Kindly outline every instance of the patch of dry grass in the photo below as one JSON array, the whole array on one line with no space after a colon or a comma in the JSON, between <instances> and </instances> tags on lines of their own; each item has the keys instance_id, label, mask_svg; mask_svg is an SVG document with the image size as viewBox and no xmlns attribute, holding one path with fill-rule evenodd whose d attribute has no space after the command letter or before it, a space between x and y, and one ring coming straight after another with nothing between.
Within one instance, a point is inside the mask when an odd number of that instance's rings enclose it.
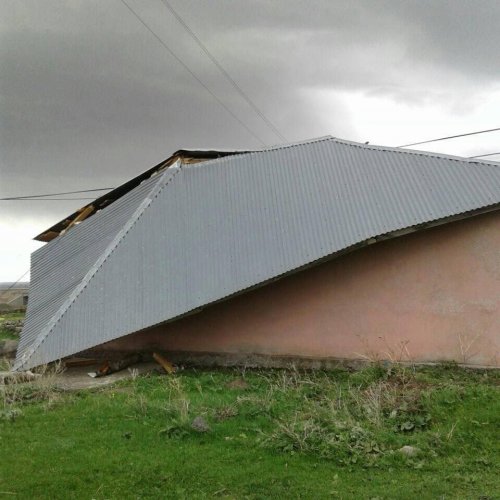
<instances>
[{"instance_id":1,"label":"patch of dry grass","mask_svg":"<svg viewBox=\"0 0 500 500\"><path fill-rule=\"evenodd\" d=\"M64 370L63 363L57 362L49 365L43 365L29 372L27 376L27 381L18 381L14 378L5 380L7 383L0 385L0 405L1 411L0 415L11 419L21 415L23 406L30 403L42 403L47 410L53 407L60 399L61 390L57 386L57 378ZM4 371L11 371L11 362L8 360L4 360Z\"/></svg>"}]
</instances>

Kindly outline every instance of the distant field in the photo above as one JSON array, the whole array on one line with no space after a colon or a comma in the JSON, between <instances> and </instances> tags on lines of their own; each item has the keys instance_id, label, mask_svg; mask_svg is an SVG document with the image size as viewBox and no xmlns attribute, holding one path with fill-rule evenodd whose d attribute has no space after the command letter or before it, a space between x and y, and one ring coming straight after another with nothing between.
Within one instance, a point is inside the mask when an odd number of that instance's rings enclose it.
<instances>
[{"instance_id":1,"label":"distant field","mask_svg":"<svg viewBox=\"0 0 500 500\"><path fill-rule=\"evenodd\" d=\"M11 320L23 319L26 313L22 312L8 312L6 313L0 313L0 340L5 339L18 339L19 337L13 334L9 331L4 329L2 326L4 321Z\"/></svg>"},{"instance_id":2,"label":"distant field","mask_svg":"<svg viewBox=\"0 0 500 500\"><path fill-rule=\"evenodd\" d=\"M488 499L499 498L500 372L471 372L452 367L415 370L397 367L389 371L377 366L356 373L213 370L208 371L184 370L173 376L143 376L95 392L60 393L51 386L50 378L27 389L7 385L0 402L0 444L2 451L0 491L1 498L186 498L278 498L352 498ZM399 451L406 444L415 454L408 457Z\"/></svg>"}]
</instances>

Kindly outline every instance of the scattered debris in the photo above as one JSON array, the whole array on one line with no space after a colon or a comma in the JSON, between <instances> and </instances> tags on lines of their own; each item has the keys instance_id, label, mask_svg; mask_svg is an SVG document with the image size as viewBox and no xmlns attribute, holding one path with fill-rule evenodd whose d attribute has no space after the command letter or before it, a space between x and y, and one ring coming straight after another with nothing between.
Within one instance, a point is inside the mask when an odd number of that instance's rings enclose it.
<instances>
[{"instance_id":1,"label":"scattered debris","mask_svg":"<svg viewBox=\"0 0 500 500\"><path fill-rule=\"evenodd\" d=\"M175 373L176 369L174 365L158 353L153 353L153 357L156 362L162 366L166 373L171 374Z\"/></svg>"},{"instance_id":2,"label":"scattered debris","mask_svg":"<svg viewBox=\"0 0 500 500\"><path fill-rule=\"evenodd\" d=\"M73 357L68 359L64 360L64 364L66 368L78 367L83 366L87 366L94 365L98 363L98 360L94 359Z\"/></svg>"},{"instance_id":3,"label":"scattered debris","mask_svg":"<svg viewBox=\"0 0 500 500\"><path fill-rule=\"evenodd\" d=\"M103 377L122 370L140 361L140 357L138 354L134 354L117 361L106 361L98 368L96 372L88 373L89 376L93 378Z\"/></svg>"},{"instance_id":4,"label":"scattered debris","mask_svg":"<svg viewBox=\"0 0 500 500\"><path fill-rule=\"evenodd\" d=\"M196 416L198 417L195 417L191 424L192 429L193 429L198 432L206 432L210 431L210 428L204 417L200 416Z\"/></svg>"},{"instance_id":5,"label":"scattered debris","mask_svg":"<svg viewBox=\"0 0 500 500\"><path fill-rule=\"evenodd\" d=\"M398 450L399 452L408 457L412 457L417 455L418 454L420 450L417 448L412 446L406 445L404 446Z\"/></svg>"},{"instance_id":6,"label":"scattered debris","mask_svg":"<svg viewBox=\"0 0 500 500\"><path fill-rule=\"evenodd\" d=\"M98 388L112 385L116 382L122 380L130 379L134 376L144 375L153 373L157 365L153 362L140 362L131 368L122 370L104 377L92 378L88 375L88 371L97 371L98 364L91 367L84 366L68 368L65 372L58 376L56 380L56 386L62 390L67 391L81 390ZM113 388L114 392L127 392L131 389L129 387Z\"/></svg>"}]
</instances>

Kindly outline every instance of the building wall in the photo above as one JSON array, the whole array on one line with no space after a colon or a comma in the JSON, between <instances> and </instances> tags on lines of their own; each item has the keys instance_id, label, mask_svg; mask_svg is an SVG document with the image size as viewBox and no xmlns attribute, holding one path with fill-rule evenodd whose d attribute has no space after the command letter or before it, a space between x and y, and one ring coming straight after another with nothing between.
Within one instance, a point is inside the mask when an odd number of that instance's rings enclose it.
<instances>
[{"instance_id":1,"label":"building wall","mask_svg":"<svg viewBox=\"0 0 500 500\"><path fill-rule=\"evenodd\" d=\"M150 350L230 353L235 355L256 354L287 356L354 359L358 358L408 360L421 362L454 361L470 364L497 366L500 362L500 212L494 212L375 244L282 279L266 286L211 306L198 313L165 325L131 335L105 345L107 350Z\"/></svg>"},{"instance_id":2,"label":"building wall","mask_svg":"<svg viewBox=\"0 0 500 500\"><path fill-rule=\"evenodd\" d=\"M8 289L0 289L0 310L25 309L27 304L28 296L28 288L14 288Z\"/></svg>"}]
</instances>

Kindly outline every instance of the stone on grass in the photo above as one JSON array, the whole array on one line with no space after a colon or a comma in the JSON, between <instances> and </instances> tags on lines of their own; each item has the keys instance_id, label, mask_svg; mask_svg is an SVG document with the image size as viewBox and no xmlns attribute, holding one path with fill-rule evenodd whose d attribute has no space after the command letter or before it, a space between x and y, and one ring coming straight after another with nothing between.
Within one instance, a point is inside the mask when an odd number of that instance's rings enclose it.
<instances>
[{"instance_id":1,"label":"stone on grass","mask_svg":"<svg viewBox=\"0 0 500 500\"><path fill-rule=\"evenodd\" d=\"M12 334L19 336L19 335L22 331L24 324L24 320L20 319L22 320L9 320L3 321L0 325L0 326L3 330L7 331Z\"/></svg>"},{"instance_id":2,"label":"stone on grass","mask_svg":"<svg viewBox=\"0 0 500 500\"><path fill-rule=\"evenodd\" d=\"M198 417L195 417L191 424L192 429L193 429L198 432L206 432L210 431L210 428L204 417L200 416L196 416Z\"/></svg>"},{"instance_id":3,"label":"stone on grass","mask_svg":"<svg viewBox=\"0 0 500 500\"><path fill-rule=\"evenodd\" d=\"M419 452L420 450L417 448L412 446L406 445L404 446L398 450L401 453L405 456L410 457L416 456Z\"/></svg>"}]
</instances>

